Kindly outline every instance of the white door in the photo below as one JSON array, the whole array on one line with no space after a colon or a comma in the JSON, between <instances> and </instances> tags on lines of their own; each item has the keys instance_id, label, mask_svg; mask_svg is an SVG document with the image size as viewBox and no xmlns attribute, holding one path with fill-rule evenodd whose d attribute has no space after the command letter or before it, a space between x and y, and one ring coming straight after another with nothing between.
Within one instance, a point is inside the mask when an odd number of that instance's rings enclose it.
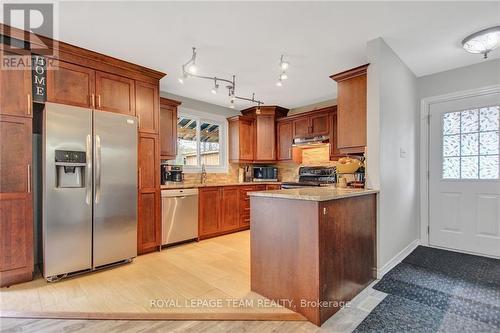
<instances>
[{"instance_id":1,"label":"white door","mask_svg":"<svg viewBox=\"0 0 500 333\"><path fill-rule=\"evenodd\" d=\"M500 92L491 94L431 104L430 109L430 176L429 190L430 224L429 241L430 245L491 256L500 257L500 215L499 140Z\"/></svg>"}]
</instances>

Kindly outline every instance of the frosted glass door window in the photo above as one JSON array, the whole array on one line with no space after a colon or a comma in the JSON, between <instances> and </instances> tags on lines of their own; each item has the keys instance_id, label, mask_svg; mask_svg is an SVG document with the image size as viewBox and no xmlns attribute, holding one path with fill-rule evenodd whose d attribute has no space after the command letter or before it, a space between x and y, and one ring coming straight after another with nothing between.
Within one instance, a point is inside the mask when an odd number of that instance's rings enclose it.
<instances>
[{"instance_id":1,"label":"frosted glass door window","mask_svg":"<svg viewBox=\"0 0 500 333\"><path fill-rule=\"evenodd\" d=\"M443 159L442 168L442 175L443 179L499 179L499 149L500 111L500 106L493 106L469 110L444 113L442 117L442 155Z\"/></svg>"}]
</instances>

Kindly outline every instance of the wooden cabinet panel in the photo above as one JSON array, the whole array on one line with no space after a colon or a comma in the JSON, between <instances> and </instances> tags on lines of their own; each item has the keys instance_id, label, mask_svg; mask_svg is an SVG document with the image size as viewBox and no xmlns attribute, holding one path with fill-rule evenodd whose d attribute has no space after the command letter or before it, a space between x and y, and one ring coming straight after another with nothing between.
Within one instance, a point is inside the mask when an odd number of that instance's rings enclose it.
<instances>
[{"instance_id":1,"label":"wooden cabinet panel","mask_svg":"<svg viewBox=\"0 0 500 333\"><path fill-rule=\"evenodd\" d=\"M134 80L124 77L112 74L97 71L96 74L95 86L96 94L96 108L100 110L115 112L130 115L135 115L135 85Z\"/></svg>"},{"instance_id":2,"label":"wooden cabinet panel","mask_svg":"<svg viewBox=\"0 0 500 333\"><path fill-rule=\"evenodd\" d=\"M228 119L229 133L229 160L232 162L248 163L253 161L254 157L254 122L253 118L240 116L236 116Z\"/></svg>"},{"instance_id":3,"label":"wooden cabinet panel","mask_svg":"<svg viewBox=\"0 0 500 333\"><path fill-rule=\"evenodd\" d=\"M33 235L31 181L31 169L32 157L31 152L32 118L5 116L1 115L0 120L0 273L0 285L3 286L21 282L31 280L33 271Z\"/></svg>"},{"instance_id":4,"label":"wooden cabinet panel","mask_svg":"<svg viewBox=\"0 0 500 333\"><path fill-rule=\"evenodd\" d=\"M286 121L282 122L278 122L277 127L277 160L292 160L292 146L293 142L292 123L291 121Z\"/></svg>"},{"instance_id":5,"label":"wooden cabinet panel","mask_svg":"<svg viewBox=\"0 0 500 333\"><path fill-rule=\"evenodd\" d=\"M276 159L276 152L275 117L274 115L257 115L255 123L256 130L255 149L255 154L254 161L272 161Z\"/></svg>"},{"instance_id":6,"label":"wooden cabinet panel","mask_svg":"<svg viewBox=\"0 0 500 333\"><path fill-rule=\"evenodd\" d=\"M220 232L220 218L221 196L219 187L209 187L205 188L199 188L199 236L201 237L215 233Z\"/></svg>"},{"instance_id":7,"label":"wooden cabinet panel","mask_svg":"<svg viewBox=\"0 0 500 333\"><path fill-rule=\"evenodd\" d=\"M31 163L32 157L31 153L32 139L32 122L31 118L4 116L0 116L0 193L18 193L27 192L30 185L29 180L30 175L28 173Z\"/></svg>"},{"instance_id":8,"label":"wooden cabinet panel","mask_svg":"<svg viewBox=\"0 0 500 333\"><path fill-rule=\"evenodd\" d=\"M139 177L138 184L140 190L148 189L149 190L153 190L159 188L159 163L160 165L159 157L158 136L153 134L141 134L139 135L138 152Z\"/></svg>"},{"instance_id":9,"label":"wooden cabinet panel","mask_svg":"<svg viewBox=\"0 0 500 333\"><path fill-rule=\"evenodd\" d=\"M138 243L137 245L139 254L150 252L156 250L161 244L161 224L160 201L160 191L153 191L148 193L139 193L138 214Z\"/></svg>"},{"instance_id":10,"label":"wooden cabinet panel","mask_svg":"<svg viewBox=\"0 0 500 333\"><path fill-rule=\"evenodd\" d=\"M95 101L95 71L88 68L60 61L54 61L54 65L58 68L47 71L47 101L57 103L70 105L87 108L93 108Z\"/></svg>"},{"instance_id":11,"label":"wooden cabinet panel","mask_svg":"<svg viewBox=\"0 0 500 333\"><path fill-rule=\"evenodd\" d=\"M269 184L267 185L266 186L266 190L279 190L281 189L281 185L277 184Z\"/></svg>"},{"instance_id":12,"label":"wooden cabinet panel","mask_svg":"<svg viewBox=\"0 0 500 333\"><path fill-rule=\"evenodd\" d=\"M32 91L31 74L31 70L28 66L24 69L8 70L2 68L0 71L0 114L18 116L32 117L32 104L31 97ZM29 56L23 56L22 58L25 63L29 63ZM0 49L0 61L4 61L5 56Z\"/></svg>"},{"instance_id":13,"label":"wooden cabinet panel","mask_svg":"<svg viewBox=\"0 0 500 333\"><path fill-rule=\"evenodd\" d=\"M221 201L221 217L220 230L229 230L238 228L239 224L239 187L232 187L226 186L221 189L222 194Z\"/></svg>"},{"instance_id":14,"label":"wooden cabinet panel","mask_svg":"<svg viewBox=\"0 0 500 333\"><path fill-rule=\"evenodd\" d=\"M329 113L325 113L321 114L315 114L310 116L310 124L311 131L310 135L312 136L329 135L330 125L329 121L330 117Z\"/></svg>"},{"instance_id":15,"label":"wooden cabinet panel","mask_svg":"<svg viewBox=\"0 0 500 333\"><path fill-rule=\"evenodd\" d=\"M367 77L366 73L368 64L348 71L331 76L331 78L337 81L338 98L337 121L337 143L339 150L351 153L362 153L366 144L366 111Z\"/></svg>"},{"instance_id":16,"label":"wooden cabinet panel","mask_svg":"<svg viewBox=\"0 0 500 333\"><path fill-rule=\"evenodd\" d=\"M307 137L309 134L310 125L309 121L309 117L299 117L301 118L294 119L292 123L293 129L293 138L303 137Z\"/></svg>"},{"instance_id":17,"label":"wooden cabinet panel","mask_svg":"<svg viewBox=\"0 0 500 333\"><path fill-rule=\"evenodd\" d=\"M135 81L135 87L136 103L135 108L139 123L139 132L158 134L159 130L159 125L158 127L159 119L159 89L158 85L148 83L139 81Z\"/></svg>"},{"instance_id":18,"label":"wooden cabinet panel","mask_svg":"<svg viewBox=\"0 0 500 333\"><path fill-rule=\"evenodd\" d=\"M162 159L175 159L177 152L177 127L178 117L177 108L181 103L170 99L160 98L160 153Z\"/></svg>"}]
</instances>

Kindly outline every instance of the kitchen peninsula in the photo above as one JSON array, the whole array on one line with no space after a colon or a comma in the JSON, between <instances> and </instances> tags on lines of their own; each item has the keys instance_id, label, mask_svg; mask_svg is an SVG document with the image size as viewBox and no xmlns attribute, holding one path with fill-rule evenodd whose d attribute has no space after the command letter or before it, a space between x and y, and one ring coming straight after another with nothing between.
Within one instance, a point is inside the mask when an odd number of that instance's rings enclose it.
<instances>
[{"instance_id":1,"label":"kitchen peninsula","mask_svg":"<svg viewBox=\"0 0 500 333\"><path fill-rule=\"evenodd\" d=\"M251 202L251 290L273 300L282 301L282 305L303 315L310 321L319 326L340 309L345 302L350 300L376 278L376 201L377 191L361 189L339 189L332 187L316 187L279 190L249 193Z\"/></svg>"}]
</instances>

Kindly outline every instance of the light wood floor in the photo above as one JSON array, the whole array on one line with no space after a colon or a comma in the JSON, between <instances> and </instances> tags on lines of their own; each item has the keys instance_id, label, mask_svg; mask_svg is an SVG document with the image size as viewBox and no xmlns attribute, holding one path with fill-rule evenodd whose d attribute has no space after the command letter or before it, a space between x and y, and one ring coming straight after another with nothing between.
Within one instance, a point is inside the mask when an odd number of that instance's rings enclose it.
<instances>
[{"instance_id":1,"label":"light wood floor","mask_svg":"<svg viewBox=\"0 0 500 333\"><path fill-rule=\"evenodd\" d=\"M153 321L79 320L28 319L0 318L0 332L23 332L27 333L56 332L87 332L91 333L102 332L130 333L135 332L189 332L226 333L245 332L270 333L348 333L353 331L368 314L387 294L380 292L368 287L352 301L350 307L342 309L319 328L308 322L286 321Z\"/></svg>"},{"instance_id":2,"label":"light wood floor","mask_svg":"<svg viewBox=\"0 0 500 333\"><path fill-rule=\"evenodd\" d=\"M281 306L263 307L265 298L250 291L250 249L249 230L198 242L191 243L169 248L159 252L138 257L130 264L53 283L48 283L40 276L30 282L0 289L0 309L3 316L26 314L36 317L68 318L165 319L238 319L242 320L254 318L288 320L304 320L301 316Z\"/></svg>"}]
</instances>

